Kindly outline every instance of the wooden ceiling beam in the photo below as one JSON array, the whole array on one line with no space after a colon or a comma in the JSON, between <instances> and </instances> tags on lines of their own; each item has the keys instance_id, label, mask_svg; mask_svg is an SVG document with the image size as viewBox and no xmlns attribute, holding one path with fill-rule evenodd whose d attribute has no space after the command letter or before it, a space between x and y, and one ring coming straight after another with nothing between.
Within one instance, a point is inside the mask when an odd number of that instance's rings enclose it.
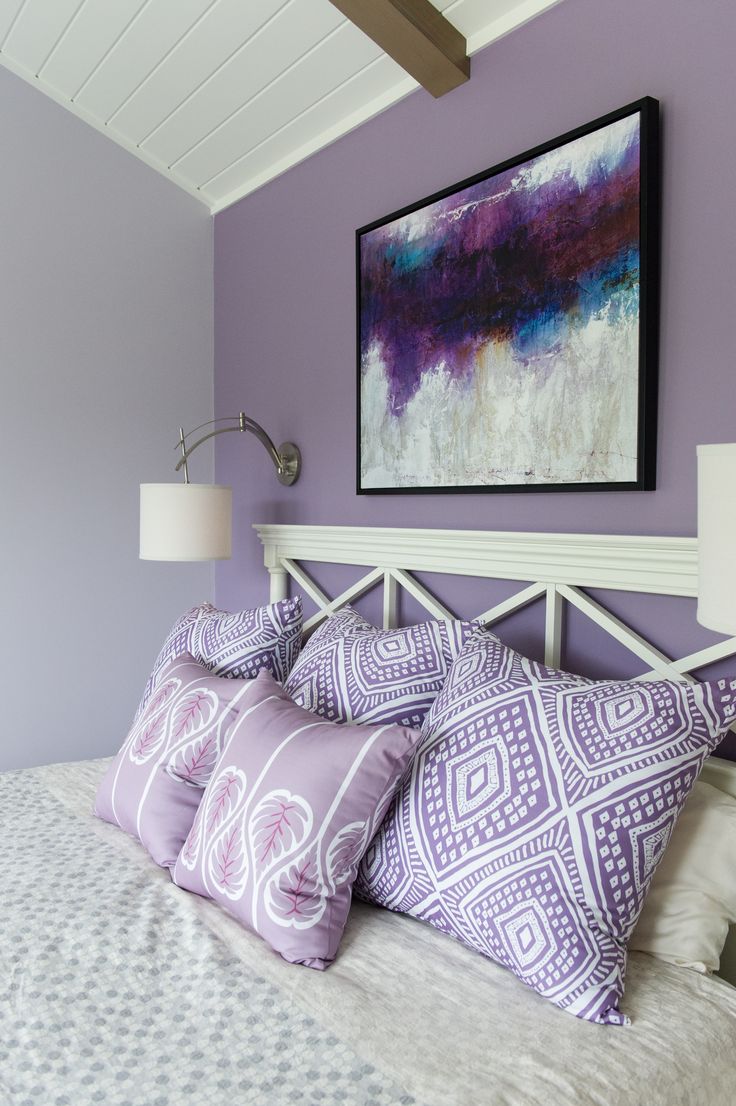
<instances>
[{"instance_id":1,"label":"wooden ceiling beam","mask_svg":"<svg viewBox=\"0 0 736 1106\"><path fill-rule=\"evenodd\" d=\"M437 99L468 80L470 76L470 65L465 37L427 0L331 0L334 6L345 15Z\"/></svg>"}]
</instances>

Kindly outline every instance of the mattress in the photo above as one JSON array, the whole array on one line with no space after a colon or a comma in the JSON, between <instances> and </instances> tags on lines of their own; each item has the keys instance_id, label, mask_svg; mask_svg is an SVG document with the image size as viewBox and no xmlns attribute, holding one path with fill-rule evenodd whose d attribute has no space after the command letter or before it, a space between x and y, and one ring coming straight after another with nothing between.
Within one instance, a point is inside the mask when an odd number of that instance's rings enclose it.
<instances>
[{"instance_id":1,"label":"mattress","mask_svg":"<svg viewBox=\"0 0 736 1106\"><path fill-rule=\"evenodd\" d=\"M606 1028L578 1020L544 1002L509 973L420 922L355 902L338 958L325 973L288 965L215 905L176 888L133 839L90 815L94 793L108 760L0 774L0 818L3 842L0 965L0 1103L12 1106L181 1106L187 1102L221 1106L343 1103L349 1106L526 1106L538 1104L731 1106L736 1099L736 990L718 978L707 978L634 953L630 958L624 1007L634 1023L629 1028Z\"/></svg>"}]
</instances>

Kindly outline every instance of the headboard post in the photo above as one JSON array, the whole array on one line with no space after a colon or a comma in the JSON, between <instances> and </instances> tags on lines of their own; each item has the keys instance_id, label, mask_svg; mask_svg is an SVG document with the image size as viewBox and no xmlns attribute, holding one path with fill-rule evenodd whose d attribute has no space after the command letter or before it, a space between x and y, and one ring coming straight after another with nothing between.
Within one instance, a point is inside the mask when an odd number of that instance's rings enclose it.
<instances>
[{"instance_id":1,"label":"headboard post","mask_svg":"<svg viewBox=\"0 0 736 1106\"><path fill-rule=\"evenodd\" d=\"M288 581L288 575L285 569L281 567L269 568L270 586L269 602L275 603L288 597L288 592L289 588Z\"/></svg>"},{"instance_id":2,"label":"headboard post","mask_svg":"<svg viewBox=\"0 0 736 1106\"><path fill-rule=\"evenodd\" d=\"M287 569L280 554L276 542L264 542L264 563L269 573L270 586L269 601L274 603L287 598L289 591L289 582Z\"/></svg>"}]
</instances>

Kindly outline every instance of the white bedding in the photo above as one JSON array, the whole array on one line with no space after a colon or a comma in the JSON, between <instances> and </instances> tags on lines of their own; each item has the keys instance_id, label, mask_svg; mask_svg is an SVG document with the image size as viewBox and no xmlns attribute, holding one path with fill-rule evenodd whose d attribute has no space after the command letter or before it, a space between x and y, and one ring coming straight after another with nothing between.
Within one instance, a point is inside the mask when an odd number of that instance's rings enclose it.
<instances>
[{"instance_id":1,"label":"white bedding","mask_svg":"<svg viewBox=\"0 0 736 1106\"><path fill-rule=\"evenodd\" d=\"M188 1103L222 1106L343 1103L347 1106L589 1106L732 1106L736 1099L736 990L725 983L632 954L623 1006L634 1022L629 1028L606 1028L579 1021L544 1002L507 972L418 921L355 903L337 962L322 973L287 964L215 906L176 888L136 842L90 815L94 792L107 760L0 775L0 823L3 833L0 966L0 1104L11 1106L183 1106Z\"/></svg>"}]
</instances>

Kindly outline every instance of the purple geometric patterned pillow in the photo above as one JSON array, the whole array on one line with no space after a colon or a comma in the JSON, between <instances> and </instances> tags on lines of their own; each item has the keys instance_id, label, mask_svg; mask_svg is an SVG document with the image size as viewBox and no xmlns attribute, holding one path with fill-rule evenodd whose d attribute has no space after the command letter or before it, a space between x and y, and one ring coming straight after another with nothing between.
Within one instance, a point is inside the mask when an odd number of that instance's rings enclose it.
<instances>
[{"instance_id":1,"label":"purple geometric patterned pillow","mask_svg":"<svg viewBox=\"0 0 736 1106\"><path fill-rule=\"evenodd\" d=\"M680 810L704 762L736 714L736 679L693 685L670 682L597 683L544 667L516 654L488 633L480 633L462 651L424 724L421 743L411 770L360 866L356 893L367 900L423 919L506 966L543 996L577 1016L605 1024L619 1024L627 944L640 913L653 872L663 854Z\"/></svg>"},{"instance_id":2,"label":"purple geometric patterned pillow","mask_svg":"<svg viewBox=\"0 0 736 1106\"><path fill-rule=\"evenodd\" d=\"M283 681L291 669L301 647L302 615L301 597L295 597L266 606L231 614L204 603L192 608L179 618L170 631L158 655L135 716L138 719L159 680L163 667L175 657L188 653L217 675L242 679L254 678L262 667L267 668L277 680Z\"/></svg>"},{"instance_id":3,"label":"purple geometric patterned pillow","mask_svg":"<svg viewBox=\"0 0 736 1106\"><path fill-rule=\"evenodd\" d=\"M133 725L123 745L102 781L96 796L94 812L97 816L120 827L140 840L158 864L165 866L173 864L190 829L203 792L228 734L239 713L244 695L252 681L218 678L185 653L164 667L157 687L141 716Z\"/></svg>"},{"instance_id":4,"label":"purple geometric patterned pillow","mask_svg":"<svg viewBox=\"0 0 736 1106\"><path fill-rule=\"evenodd\" d=\"M456 621L431 621L395 630L378 630L349 607L329 618L309 639L283 686L297 704L315 712L329 721L378 723L389 722L418 728L443 684L450 667L466 640L479 629L479 623Z\"/></svg>"},{"instance_id":5,"label":"purple geometric patterned pillow","mask_svg":"<svg viewBox=\"0 0 736 1106\"><path fill-rule=\"evenodd\" d=\"M357 866L390 802L420 738L420 732L395 725L358 726L330 724L296 705L266 671L261 672L242 700L241 711L214 772L173 872L176 885L217 901L247 927L261 936L286 960L322 970L334 959L346 923Z\"/></svg>"}]
</instances>

